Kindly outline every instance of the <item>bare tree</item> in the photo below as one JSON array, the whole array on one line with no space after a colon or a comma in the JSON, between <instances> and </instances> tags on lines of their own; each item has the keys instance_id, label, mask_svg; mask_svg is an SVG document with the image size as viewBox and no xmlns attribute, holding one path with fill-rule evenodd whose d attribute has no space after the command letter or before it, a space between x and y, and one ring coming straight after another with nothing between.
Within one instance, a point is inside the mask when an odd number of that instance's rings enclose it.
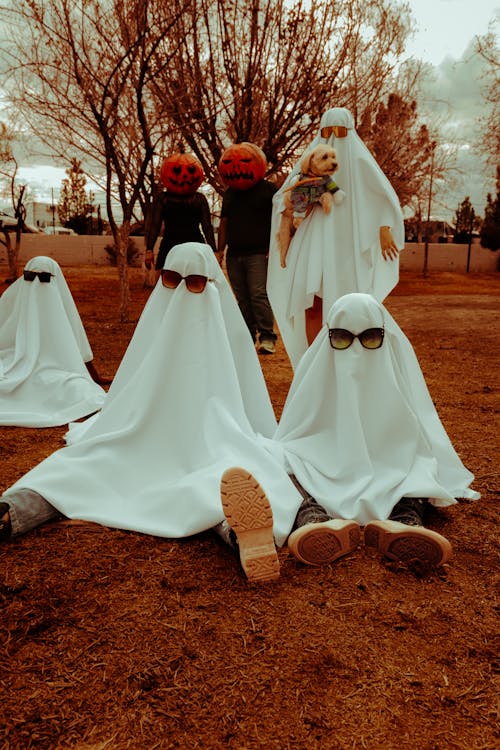
<instances>
[{"instance_id":1,"label":"bare tree","mask_svg":"<svg viewBox=\"0 0 500 750\"><path fill-rule=\"evenodd\" d=\"M153 82L158 102L163 102L165 116L171 118L179 136L199 158L212 185L221 190L216 167L223 150L230 142L251 141L262 147L276 172L291 161L315 129L323 111L334 106L348 106L355 114L377 104L394 71L409 31L409 12L406 5L396 6L386 0L354 0L348 3L336 3L330 0L251 0L242 3L231 0L193 0L175 26L177 48L173 53L170 63Z\"/></svg>"},{"instance_id":2,"label":"bare tree","mask_svg":"<svg viewBox=\"0 0 500 750\"><path fill-rule=\"evenodd\" d=\"M500 159L500 51L496 35L492 32L476 39L476 49L488 65L483 80L483 90L487 104L486 113L482 115L481 120L483 128L482 150L486 155L490 166L498 167Z\"/></svg>"},{"instance_id":3,"label":"bare tree","mask_svg":"<svg viewBox=\"0 0 500 750\"><path fill-rule=\"evenodd\" d=\"M12 231L12 225L6 225L5 221L0 218L0 243L6 248L9 271L9 282L15 281L18 275L18 261L26 212L23 200L25 195L26 185L17 185L16 180L18 165L12 147L14 136L12 132L5 123L0 122L0 174L8 179L10 186L10 192L16 223L14 231ZM13 233L15 237L13 245L12 238Z\"/></svg>"},{"instance_id":4,"label":"bare tree","mask_svg":"<svg viewBox=\"0 0 500 750\"><path fill-rule=\"evenodd\" d=\"M385 102L379 103L374 117L367 111L358 132L366 143L397 193L402 206L408 206L414 197L421 192L428 178L433 149L428 127L419 121L416 102L403 99L400 95L391 93Z\"/></svg>"},{"instance_id":5,"label":"bare tree","mask_svg":"<svg viewBox=\"0 0 500 750\"><path fill-rule=\"evenodd\" d=\"M174 1L168 4L153 0L47 0L43 4L33 0L13 0L2 11L12 30L7 51L10 75L7 84L9 95L28 125L56 155L65 156L69 145L83 161L103 167L105 174L107 211L117 253L117 264L121 290L120 319L128 320L130 302L127 259L127 250L130 225L135 206L143 199L145 185L154 181L153 153L164 137L164 120L152 103L151 82L168 63L169 34L185 5ZM118 210L113 199L115 194L118 200Z\"/></svg>"}]
</instances>

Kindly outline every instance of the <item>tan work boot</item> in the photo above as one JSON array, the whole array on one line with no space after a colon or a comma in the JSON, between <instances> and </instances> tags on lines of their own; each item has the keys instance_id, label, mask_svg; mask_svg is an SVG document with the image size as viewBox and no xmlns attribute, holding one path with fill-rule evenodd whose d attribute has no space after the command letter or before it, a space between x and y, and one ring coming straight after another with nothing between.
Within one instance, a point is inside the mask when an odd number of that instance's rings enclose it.
<instances>
[{"instance_id":1,"label":"tan work boot","mask_svg":"<svg viewBox=\"0 0 500 750\"><path fill-rule=\"evenodd\" d=\"M249 581L265 582L279 578L279 561L273 537L273 519L272 510L265 492L253 476L246 469L235 467L225 471L221 479L221 500L225 516L230 526L236 534L241 564Z\"/></svg>"}]
</instances>

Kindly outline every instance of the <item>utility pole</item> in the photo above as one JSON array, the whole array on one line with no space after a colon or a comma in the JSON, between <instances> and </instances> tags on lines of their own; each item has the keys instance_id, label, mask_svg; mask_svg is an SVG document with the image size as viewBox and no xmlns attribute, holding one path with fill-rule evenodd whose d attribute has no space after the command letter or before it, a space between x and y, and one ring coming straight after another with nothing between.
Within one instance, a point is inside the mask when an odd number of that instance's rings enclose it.
<instances>
[{"instance_id":1,"label":"utility pole","mask_svg":"<svg viewBox=\"0 0 500 750\"><path fill-rule=\"evenodd\" d=\"M54 202L54 191L52 187L51 189L51 196L52 200L51 205L52 221L53 235L55 235L55 214L56 208Z\"/></svg>"},{"instance_id":2,"label":"utility pole","mask_svg":"<svg viewBox=\"0 0 500 750\"><path fill-rule=\"evenodd\" d=\"M434 167L434 159L435 149L437 144L436 141L432 141L430 146L431 150L430 178L429 183L428 209L427 210L427 227L425 237L424 255L423 276L427 278L428 268L428 251L429 241L430 221L432 198L433 179Z\"/></svg>"},{"instance_id":3,"label":"utility pole","mask_svg":"<svg viewBox=\"0 0 500 750\"><path fill-rule=\"evenodd\" d=\"M466 271L468 273L470 268L471 248L472 240L473 222L474 224L475 213L473 208L471 208L470 213L469 231L468 248L467 256Z\"/></svg>"}]
</instances>

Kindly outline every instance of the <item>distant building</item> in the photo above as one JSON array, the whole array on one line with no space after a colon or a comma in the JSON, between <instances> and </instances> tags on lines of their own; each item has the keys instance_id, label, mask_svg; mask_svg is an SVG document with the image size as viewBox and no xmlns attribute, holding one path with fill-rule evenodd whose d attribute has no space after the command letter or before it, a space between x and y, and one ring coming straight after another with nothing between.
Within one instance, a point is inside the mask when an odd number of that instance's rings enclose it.
<instances>
[{"instance_id":1,"label":"distant building","mask_svg":"<svg viewBox=\"0 0 500 750\"><path fill-rule=\"evenodd\" d=\"M453 243L454 229L445 219L432 217L429 221L421 221L415 217L405 219L405 242L423 242L427 241L430 243Z\"/></svg>"},{"instance_id":2,"label":"distant building","mask_svg":"<svg viewBox=\"0 0 500 750\"><path fill-rule=\"evenodd\" d=\"M40 229L44 229L49 226L54 226L60 223L58 218L57 207L56 203L49 203L37 201L33 201L26 204L27 217L27 221Z\"/></svg>"}]
</instances>

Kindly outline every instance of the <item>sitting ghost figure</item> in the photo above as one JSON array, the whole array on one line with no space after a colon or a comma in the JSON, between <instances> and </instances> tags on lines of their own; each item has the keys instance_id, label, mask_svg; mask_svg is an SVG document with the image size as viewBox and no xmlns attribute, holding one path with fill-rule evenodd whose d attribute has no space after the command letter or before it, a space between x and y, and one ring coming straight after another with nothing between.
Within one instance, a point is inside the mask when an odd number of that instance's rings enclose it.
<instances>
[{"instance_id":1,"label":"sitting ghost figure","mask_svg":"<svg viewBox=\"0 0 500 750\"><path fill-rule=\"evenodd\" d=\"M456 498L478 499L480 494L468 488L474 477L463 465L441 423L428 391L412 346L388 311L369 294L353 293L339 298L328 313L327 322L298 364L273 443L283 462L293 473L304 489L334 518L355 520L365 528L365 543L394 559L416 558L435 565L445 562L452 552L449 542L439 534L422 526L425 505L447 506L457 502ZM288 544L292 549L299 545L303 528L291 534Z\"/></svg>"},{"instance_id":2,"label":"sitting ghost figure","mask_svg":"<svg viewBox=\"0 0 500 750\"><path fill-rule=\"evenodd\" d=\"M45 427L58 426L93 413L102 407L106 393L90 376L96 371L92 364L93 355L78 312L59 265L51 258L40 256L31 259L26 265L22 276L7 289L0 298L0 424L30 427Z\"/></svg>"},{"instance_id":3,"label":"sitting ghost figure","mask_svg":"<svg viewBox=\"0 0 500 750\"><path fill-rule=\"evenodd\" d=\"M261 444L261 436L271 437L276 429L276 421L253 342L228 283L210 246L194 242L177 245L168 253L162 273L146 305L101 410L71 444L57 451L27 473L3 494L0 513L10 511L13 535L21 534L51 518L63 516L164 537L181 538L215 527L225 520L220 488L222 475L231 467L243 465L265 492L271 507L265 507L266 524L271 517L270 535L281 546L289 534L302 498L285 470ZM272 558L269 567L274 578L276 558Z\"/></svg>"}]
</instances>

